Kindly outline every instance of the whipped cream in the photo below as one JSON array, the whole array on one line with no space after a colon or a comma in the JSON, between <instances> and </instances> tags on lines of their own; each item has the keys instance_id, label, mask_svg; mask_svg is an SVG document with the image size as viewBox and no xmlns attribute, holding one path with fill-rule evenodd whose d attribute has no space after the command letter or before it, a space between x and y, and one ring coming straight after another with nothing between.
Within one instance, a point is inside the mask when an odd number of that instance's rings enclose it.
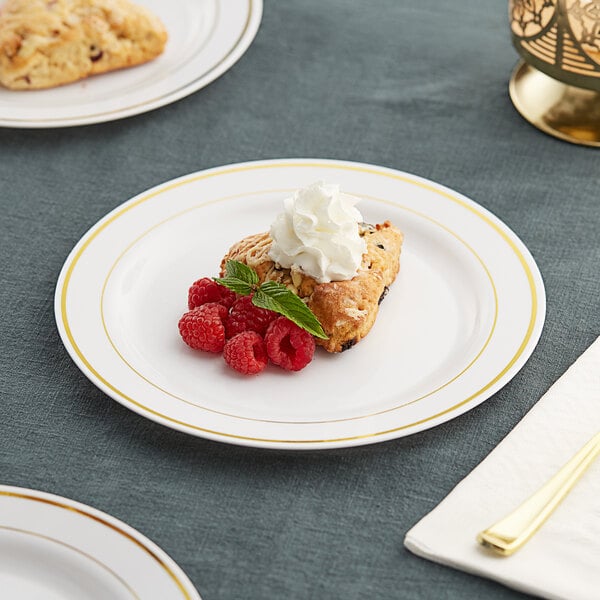
<instances>
[{"instance_id":1,"label":"whipped cream","mask_svg":"<svg viewBox=\"0 0 600 600\"><path fill-rule=\"evenodd\" d=\"M361 264L363 255L366 251L366 242L359 234L359 223L364 220L355 205L359 198L341 193L338 185L330 185L318 182L308 187L296 191L292 197L284 199L284 211L277 216L270 229L270 234L273 241L269 254L270 258L282 267L297 270L312 277L320 283L350 279L355 276Z\"/></svg>"}]
</instances>

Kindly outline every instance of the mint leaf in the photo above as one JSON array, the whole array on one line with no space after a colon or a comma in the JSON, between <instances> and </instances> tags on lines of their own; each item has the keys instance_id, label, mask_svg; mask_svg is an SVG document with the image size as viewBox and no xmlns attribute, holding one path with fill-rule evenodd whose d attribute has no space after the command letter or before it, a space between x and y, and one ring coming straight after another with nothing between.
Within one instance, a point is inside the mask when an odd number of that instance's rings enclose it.
<instances>
[{"instance_id":1,"label":"mint leaf","mask_svg":"<svg viewBox=\"0 0 600 600\"><path fill-rule=\"evenodd\" d=\"M256 285L260 282L257 273L247 265L238 261L232 260L228 260L226 264L226 278L234 278L245 282L251 286Z\"/></svg>"},{"instance_id":2,"label":"mint leaf","mask_svg":"<svg viewBox=\"0 0 600 600\"><path fill-rule=\"evenodd\" d=\"M286 317L300 327L304 329L316 337L323 339L329 339L318 320L312 312L299 297L283 285L273 281L265 281L256 291L252 299L252 303L259 307L274 311Z\"/></svg>"},{"instance_id":3,"label":"mint leaf","mask_svg":"<svg viewBox=\"0 0 600 600\"><path fill-rule=\"evenodd\" d=\"M258 274L251 268L245 264L234 260L228 260L226 264L224 278L214 278L215 282L228 288L241 295L247 295L251 294L255 287L259 282Z\"/></svg>"},{"instance_id":4,"label":"mint leaf","mask_svg":"<svg viewBox=\"0 0 600 600\"><path fill-rule=\"evenodd\" d=\"M250 284L243 280L235 277L229 276L224 277L226 278L214 278L214 281L219 284L230 289L239 294L244 295L248 295L252 292L253 288Z\"/></svg>"},{"instance_id":5,"label":"mint leaf","mask_svg":"<svg viewBox=\"0 0 600 600\"><path fill-rule=\"evenodd\" d=\"M249 295L254 292L252 302L255 306L273 311L284 316L316 337L323 339L328 339L317 318L298 296L283 285L273 281L267 281L258 286L259 278L256 272L246 264L233 260L228 260L225 269L225 278L214 278L215 282L228 288L241 295Z\"/></svg>"}]
</instances>

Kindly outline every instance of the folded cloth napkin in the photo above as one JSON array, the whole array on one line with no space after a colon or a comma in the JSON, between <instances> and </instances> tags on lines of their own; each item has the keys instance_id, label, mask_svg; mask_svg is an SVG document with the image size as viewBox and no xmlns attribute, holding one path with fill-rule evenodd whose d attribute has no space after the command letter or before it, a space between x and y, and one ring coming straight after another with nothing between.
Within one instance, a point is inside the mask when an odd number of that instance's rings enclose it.
<instances>
[{"instance_id":1,"label":"folded cloth napkin","mask_svg":"<svg viewBox=\"0 0 600 600\"><path fill-rule=\"evenodd\" d=\"M595 461L538 532L516 553L508 557L497 556L475 542L477 533L489 527L514 509L548 480L600 429L600 337L590 347L547 392L497 448L438 505L406 534L404 545L414 553L427 559L495 580L516 589L550 599L586 600L600 600L600 457Z\"/></svg>"}]
</instances>

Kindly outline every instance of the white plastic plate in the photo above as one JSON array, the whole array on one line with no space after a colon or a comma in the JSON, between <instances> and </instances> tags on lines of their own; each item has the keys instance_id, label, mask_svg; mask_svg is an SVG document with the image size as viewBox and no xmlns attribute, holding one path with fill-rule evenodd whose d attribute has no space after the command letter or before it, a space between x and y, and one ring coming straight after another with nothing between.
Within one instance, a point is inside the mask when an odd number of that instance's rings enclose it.
<instances>
[{"instance_id":1,"label":"white plastic plate","mask_svg":"<svg viewBox=\"0 0 600 600\"><path fill-rule=\"evenodd\" d=\"M147 418L188 433L230 443L277 448L312 449L368 444L413 433L454 418L489 398L516 374L534 349L542 329L545 312L545 295L541 277L531 254L508 227L481 206L451 190L409 174L377 166L346 162L311 159L254 162L222 167L185 176L152 189L124 203L91 228L68 257L58 280L55 305L58 327L65 346L80 369L109 396ZM254 378L241 376L227 367L221 356L192 351L180 340L176 323L187 308L187 288L197 278L217 275L221 259L231 245L247 235L267 230L282 206L282 200L294 190L318 180L340 184L343 191L363 198L357 206L368 223L391 221L405 233L399 276L381 305L377 321L368 336L349 351L331 356L319 348L310 366L295 374L273 366Z\"/></svg>"},{"instance_id":2,"label":"white plastic plate","mask_svg":"<svg viewBox=\"0 0 600 600\"><path fill-rule=\"evenodd\" d=\"M138 4L146 6L162 19L169 36L165 52L155 60L142 65L96 76L74 83L47 90L13 91L0 86L0 126L19 128L47 128L72 126L110 121L149 111L176 101L204 87L227 71L245 52L256 35L262 16L262 0L178 0L172 3L161 0L135 0Z\"/></svg>"}]
</instances>

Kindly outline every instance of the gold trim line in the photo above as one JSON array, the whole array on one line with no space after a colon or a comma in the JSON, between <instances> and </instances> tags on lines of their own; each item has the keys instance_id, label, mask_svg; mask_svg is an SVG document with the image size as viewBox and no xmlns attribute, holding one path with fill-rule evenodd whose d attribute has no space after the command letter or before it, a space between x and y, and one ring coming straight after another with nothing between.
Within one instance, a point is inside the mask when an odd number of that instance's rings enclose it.
<instances>
[{"instance_id":1,"label":"gold trim line","mask_svg":"<svg viewBox=\"0 0 600 600\"><path fill-rule=\"evenodd\" d=\"M489 344L494 333L498 317L498 299L496 286L490 272L483 260L471 246L456 233L441 223L421 212L388 200L371 196L361 195L362 198L390 205L398 209L404 210L428 221L441 228L460 242L467 250L471 252L482 268L489 281L494 301L494 313L489 332L482 346L471 361L461 370L444 383L418 397L397 406L371 413L340 419L333 419L317 421L287 421L251 418L224 412L202 406L168 391L149 379L133 367L117 347L109 332L104 312L104 299L109 280L118 264L127 252L148 234L162 225L183 215L203 207L238 198L276 193L289 193L294 190L285 189L279 190L262 190L254 192L246 192L229 196L206 201L175 214L154 225L133 240L117 258L109 270L102 287L100 305L100 312L103 329L109 343L122 362L134 373L147 384L165 394L190 406L216 414L242 420L266 423L274 423L290 425L337 423L368 418L394 411L416 403L436 393L450 385L470 369L483 353Z\"/></svg>"}]
</instances>

